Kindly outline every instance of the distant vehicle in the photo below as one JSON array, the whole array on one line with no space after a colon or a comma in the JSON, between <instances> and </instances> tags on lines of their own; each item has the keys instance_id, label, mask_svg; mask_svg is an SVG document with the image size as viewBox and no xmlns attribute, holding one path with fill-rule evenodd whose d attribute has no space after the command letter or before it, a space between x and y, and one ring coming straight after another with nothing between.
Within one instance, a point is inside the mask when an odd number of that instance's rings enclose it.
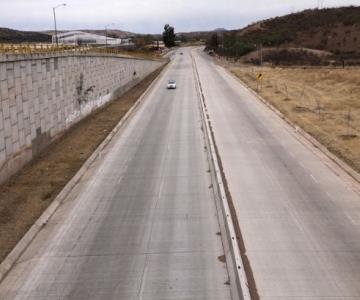
<instances>
[{"instance_id":1,"label":"distant vehicle","mask_svg":"<svg viewBox=\"0 0 360 300\"><path fill-rule=\"evenodd\" d=\"M174 80L169 80L167 85L167 89L176 89L176 81Z\"/></svg>"}]
</instances>

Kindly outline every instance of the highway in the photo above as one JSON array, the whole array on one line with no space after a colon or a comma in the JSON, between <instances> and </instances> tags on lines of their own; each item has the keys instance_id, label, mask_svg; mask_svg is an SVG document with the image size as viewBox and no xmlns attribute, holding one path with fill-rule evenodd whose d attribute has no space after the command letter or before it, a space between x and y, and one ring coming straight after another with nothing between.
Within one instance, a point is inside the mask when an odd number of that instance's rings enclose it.
<instances>
[{"instance_id":1,"label":"highway","mask_svg":"<svg viewBox=\"0 0 360 300\"><path fill-rule=\"evenodd\" d=\"M231 299L227 266L220 258L224 253L217 213L202 130L202 126L190 51L185 49L183 55L176 53L173 57L172 62L147 95L145 100L136 113L116 135L98 159L86 173L54 215L33 241L0 285L0 299L125 299L185 299L222 300ZM167 79L175 79L179 87L175 90L166 90Z\"/></svg>"},{"instance_id":2,"label":"highway","mask_svg":"<svg viewBox=\"0 0 360 300\"><path fill-rule=\"evenodd\" d=\"M245 247L260 298L268 300L291 299L301 300L320 299L360 299L360 207L359 184L355 183L317 149L303 139L289 126L245 88L231 75L222 68L213 63L211 59L200 50L195 50L194 55L201 82L211 124L229 188L239 222Z\"/></svg>"},{"instance_id":3,"label":"highway","mask_svg":"<svg viewBox=\"0 0 360 300\"><path fill-rule=\"evenodd\" d=\"M234 204L251 273L260 299L271 300L293 299L300 300L341 300L360 299L360 201L359 186L322 153L305 140L234 78L198 48L184 48L174 53L171 63L152 88L135 114L118 132L97 161L93 164L54 215L33 241L7 276L0 284L0 299L204 299L232 299L227 264L218 259L225 253L216 206L203 132L193 62L196 64L208 114L230 195ZM177 90L166 90L166 84L168 79L176 79Z\"/></svg>"}]
</instances>

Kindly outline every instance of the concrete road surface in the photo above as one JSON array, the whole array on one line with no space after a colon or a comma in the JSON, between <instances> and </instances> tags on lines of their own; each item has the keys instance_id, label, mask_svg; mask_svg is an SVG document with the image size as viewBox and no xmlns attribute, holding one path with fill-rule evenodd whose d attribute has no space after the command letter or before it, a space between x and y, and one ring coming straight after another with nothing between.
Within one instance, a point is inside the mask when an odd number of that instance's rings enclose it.
<instances>
[{"instance_id":1,"label":"concrete road surface","mask_svg":"<svg viewBox=\"0 0 360 300\"><path fill-rule=\"evenodd\" d=\"M291 299L302 300L309 299L360 299L360 197L355 184L312 146L297 137L296 133L250 93L234 78L212 62L205 54L198 50L194 52L207 106L229 187L235 206L247 252L253 272L260 298L268 300Z\"/></svg>"},{"instance_id":2,"label":"concrete road surface","mask_svg":"<svg viewBox=\"0 0 360 300\"><path fill-rule=\"evenodd\" d=\"M214 199L210 186L211 182L202 133L198 103L190 55L188 50L182 50L184 55L175 54L173 63L162 76L134 117L115 137L102 156L92 167L29 247L0 286L0 299L155 299L187 299L220 300L231 299L226 265L217 258L224 253L222 244ZM167 79L176 79L177 90L166 90Z\"/></svg>"}]
</instances>

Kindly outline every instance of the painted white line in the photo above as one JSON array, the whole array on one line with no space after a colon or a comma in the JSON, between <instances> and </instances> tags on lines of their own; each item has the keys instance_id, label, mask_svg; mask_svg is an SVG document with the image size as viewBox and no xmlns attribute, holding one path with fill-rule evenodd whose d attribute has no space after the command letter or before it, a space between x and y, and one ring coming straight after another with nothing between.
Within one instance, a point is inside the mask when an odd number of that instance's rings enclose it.
<instances>
[{"instance_id":1,"label":"painted white line","mask_svg":"<svg viewBox=\"0 0 360 300\"><path fill-rule=\"evenodd\" d=\"M145 284L148 272L148 265L147 267L148 262L148 258L146 258L145 266L142 279L141 282L140 290L139 295L139 300L143 300L144 296Z\"/></svg>"},{"instance_id":2,"label":"painted white line","mask_svg":"<svg viewBox=\"0 0 360 300\"><path fill-rule=\"evenodd\" d=\"M358 222L355 220L349 215L347 215L347 217L350 221L352 224L357 225L358 225Z\"/></svg>"},{"instance_id":3,"label":"painted white line","mask_svg":"<svg viewBox=\"0 0 360 300\"><path fill-rule=\"evenodd\" d=\"M310 175L311 177L317 184L318 182L315 177L311 174Z\"/></svg>"}]
</instances>

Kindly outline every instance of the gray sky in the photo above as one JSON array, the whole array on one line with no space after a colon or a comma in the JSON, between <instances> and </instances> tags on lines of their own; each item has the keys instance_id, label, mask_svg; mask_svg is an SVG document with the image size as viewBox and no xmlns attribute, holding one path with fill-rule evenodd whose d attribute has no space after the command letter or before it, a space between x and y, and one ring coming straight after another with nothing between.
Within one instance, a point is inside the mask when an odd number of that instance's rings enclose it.
<instances>
[{"instance_id":1,"label":"gray sky","mask_svg":"<svg viewBox=\"0 0 360 300\"><path fill-rule=\"evenodd\" d=\"M318 0L207 0L71 0L0 0L0 27L6 27L24 30L47 30L53 28L52 7L65 1L68 5L57 9L58 29L101 29L109 23L116 23L111 27L139 33L161 33L164 23L169 23L175 27L176 32L187 31L209 30L221 27L229 29L240 28L257 20L298 11L307 8L313 8L317 6ZM325 7L360 5L360 0L323 0Z\"/></svg>"}]
</instances>

